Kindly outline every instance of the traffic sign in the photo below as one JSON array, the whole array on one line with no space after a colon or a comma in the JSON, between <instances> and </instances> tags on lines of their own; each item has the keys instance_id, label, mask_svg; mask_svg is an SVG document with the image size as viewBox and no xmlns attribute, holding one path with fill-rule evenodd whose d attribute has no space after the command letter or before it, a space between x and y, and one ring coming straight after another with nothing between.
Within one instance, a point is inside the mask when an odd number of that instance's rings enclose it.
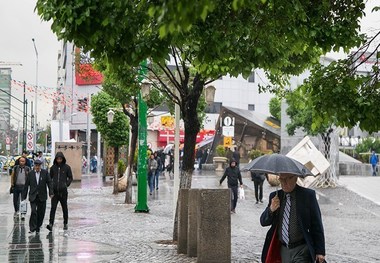
<instances>
[{"instance_id":1,"label":"traffic sign","mask_svg":"<svg viewBox=\"0 0 380 263\"><path fill-rule=\"evenodd\" d=\"M222 129L222 135L226 137L234 137L234 126L223 126Z\"/></svg>"},{"instance_id":2,"label":"traffic sign","mask_svg":"<svg viewBox=\"0 0 380 263\"><path fill-rule=\"evenodd\" d=\"M34 149L34 143L33 141L34 133L30 131L28 131L27 134L26 138L27 136L26 149L29 151L33 151Z\"/></svg>"},{"instance_id":3,"label":"traffic sign","mask_svg":"<svg viewBox=\"0 0 380 263\"><path fill-rule=\"evenodd\" d=\"M232 145L232 137L224 137L224 147L231 147Z\"/></svg>"}]
</instances>

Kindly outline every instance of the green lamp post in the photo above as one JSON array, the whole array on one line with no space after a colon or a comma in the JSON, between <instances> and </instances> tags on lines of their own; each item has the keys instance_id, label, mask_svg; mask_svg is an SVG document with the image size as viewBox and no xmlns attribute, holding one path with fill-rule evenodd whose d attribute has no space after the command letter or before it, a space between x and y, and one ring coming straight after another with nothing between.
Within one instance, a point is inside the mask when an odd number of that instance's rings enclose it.
<instances>
[{"instance_id":1,"label":"green lamp post","mask_svg":"<svg viewBox=\"0 0 380 263\"><path fill-rule=\"evenodd\" d=\"M137 171L138 175L137 184L137 200L135 208L135 212L149 212L149 208L147 204L147 110L148 108L146 103L142 97L148 93L149 93L149 83L142 83L142 79L143 80L146 73L147 61L145 60L140 64L139 77L139 81L141 83L141 89L138 95L138 117L139 121L138 128L138 166Z\"/></svg>"}]
</instances>

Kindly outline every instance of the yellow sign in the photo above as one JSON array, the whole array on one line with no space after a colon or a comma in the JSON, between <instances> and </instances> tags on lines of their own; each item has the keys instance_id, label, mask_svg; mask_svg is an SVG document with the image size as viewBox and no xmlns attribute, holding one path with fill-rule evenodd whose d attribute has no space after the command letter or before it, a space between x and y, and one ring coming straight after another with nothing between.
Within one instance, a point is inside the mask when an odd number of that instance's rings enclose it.
<instances>
[{"instance_id":1,"label":"yellow sign","mask_svg":"<svg viewBox=\"0 0 380 263\"><path fill-rule=\"evenodd\" d=\"M224 147L231 147L232 145L232 137L224 137Z\"/></svg>"},{"instance_id":2,"label":"yellow sign","mask_svg":"<svg viewBox=\"0 0 380 263\"><path fill-rule=\"evenodd\" d=\"M174 117L170 116L161 116L161 125L166 128L173 129L175 125L174 121Z\"/></svg>"}]
</instances>

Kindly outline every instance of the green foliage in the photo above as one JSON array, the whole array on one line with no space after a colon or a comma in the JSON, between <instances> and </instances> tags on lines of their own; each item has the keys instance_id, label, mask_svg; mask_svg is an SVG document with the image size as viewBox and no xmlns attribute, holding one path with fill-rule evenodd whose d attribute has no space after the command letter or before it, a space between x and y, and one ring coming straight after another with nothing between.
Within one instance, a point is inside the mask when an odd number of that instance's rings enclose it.
<instances>
[{"instance_id":1,"label":"green foliage","mask_svg":"<svg viewBox=\"0 0 380 263\"><path fill-rule=\"evenodd\" d=\"M369 158L371 154L372 149L373 150L377 153L380 153L380 139L376 138L366 138L362 140L362 142L356 145L355 149L357 156L358 159L363 162L367 163L369 162Z\"/></svg>"},{"instance_id":2,"label":"green foliage","mask_svg":"<svg viewBox=\"0 0 380 263\"><path fill-rule=\"evenodd\" d=\"M104 92L100 92L91 98L91 112L93 116L93 121L96 125L97 129L101 133L103 137L107 142L107 144L113 147L117 147L128 144L129 132L129 124L128 119L125 114L119 111L114 110L115 113L113 123L109 124L108 121L107 114L110 108L120 108L120 104L113 98L108 94Z\"/></svg>"},{"instance_id":3,"label":"green foliage","mask_svg":"<svg viewBox=\"0 0 380 263\"><path fill-rule=\"evenodd\" d=\"M226 157L226 151L224 146L222 145L218 145L216 148L216 152L217 156L222 157Z\"/></svg>"},{"instance_id":4,"label":"green foliage","mask_svg":"<svg viewBox=\"0 0 380 263\"><path fill-rule=\"evenodd\" d=\"M119 178L124 175L126 169L126 165L124 161L120 159L119 158L118 163L117 169Z\"/></svg>"},{"instance_id":5,"label":"green foliage","mask_svg":"<svg viewBox=\"0 0 380 263\"><path fill-rule=\"evenodd\" d=\"M278 96L271 98L271 99L269 103L269 110L271 115L275 118L280 121L281 119L281 101Z\"/></svg>"},{"instance_id":6,"label":"green foliage","mask_svg":"<svg viewBox=\"0 0 380 263\"><path fill-rule=\"evenodd\" d=\"M51 28L59 38L72 42L90 52L95 59L106 61L113 69L126 64L124 74L137 76L134 71L143 60L149 59L149 72L154 75L169 99L180 104L186 134L185 145L184 169L193 169L195 138L200 126L197 114L199 100L205 85L223 75L237 76L241 74L246 78L254 68L261 68L266 71L271 82L280 86L285 84L289 74L299 74L311 65L318 62L320 55L329 51L342 49L346 51L362 42L362 37L358 34L359 20L363 14L364 4L362 0L322 0L318 2L293 0L286 1L266 0L203 0L199 1L169 0L156 1L124 0L101 1L95 0L70 0L66 1L46 0L37 0L36 10L43 20L53 20ZM166 66L170 58L177 60L179 80L173 76L173 71ZM158 66L167 75L168 83L159 77ZM178 92L178 96L173 93L173 86Z\"/></svg>"},{"instance_id":7,"label":"green foliage","mask_svg":"<svg viewBox=\"0 0 380 263\"><path fill-rule=\"evenodd\" d=\"M249 157L252 161L253 160L261 156L267 154L264 152L256 149L252 149L249 153Z\"/></svg>"}]
</instances>

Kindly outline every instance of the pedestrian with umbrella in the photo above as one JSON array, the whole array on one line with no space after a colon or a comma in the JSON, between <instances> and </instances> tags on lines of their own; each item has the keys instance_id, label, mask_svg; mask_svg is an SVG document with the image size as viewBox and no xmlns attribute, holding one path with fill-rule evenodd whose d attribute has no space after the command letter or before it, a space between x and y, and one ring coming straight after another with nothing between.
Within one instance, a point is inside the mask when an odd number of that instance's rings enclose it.
<instances>
[{"instance_id":1,"label":"pedestrian with umbrella","mask_svg":"<svg viewBox=\"0 0 380 263\"><path fill-rule=\"evenodd\" d=\"M238 197L238 193L239 181L240 183L240 187L243 187L242 179L241 174L236 161L232 159L230 163L229 167L227 167L221 179L220 180L220 186L225 179L227 176L227 180L228 188L231 189L231 213L236 213L235 208L236 210L237 201Z\"/></svg>"},{"instance_id":2,"label":"pedestrian with umbrella","mask_svg":"<svg viewBox=\"0 0 380 263\"><path fill-rule=\"evenodd\" d=\"M312 174L307 168L297 161L286 156L278 154L265 155L256 159L247 165L244 170L269 173L278 175L281 183L281 189L271 193L269 197L269 203L259 219L262 226L271 226L266 236L262 253L262 263L268 263L280 262L285 263L297 262L306 263L316 262L320 263L325 262L325 243L324 232L320 209L316 197L315 191L297 185L297 181L298 177L304 177Z\"/></svg>"}]
</instances>

